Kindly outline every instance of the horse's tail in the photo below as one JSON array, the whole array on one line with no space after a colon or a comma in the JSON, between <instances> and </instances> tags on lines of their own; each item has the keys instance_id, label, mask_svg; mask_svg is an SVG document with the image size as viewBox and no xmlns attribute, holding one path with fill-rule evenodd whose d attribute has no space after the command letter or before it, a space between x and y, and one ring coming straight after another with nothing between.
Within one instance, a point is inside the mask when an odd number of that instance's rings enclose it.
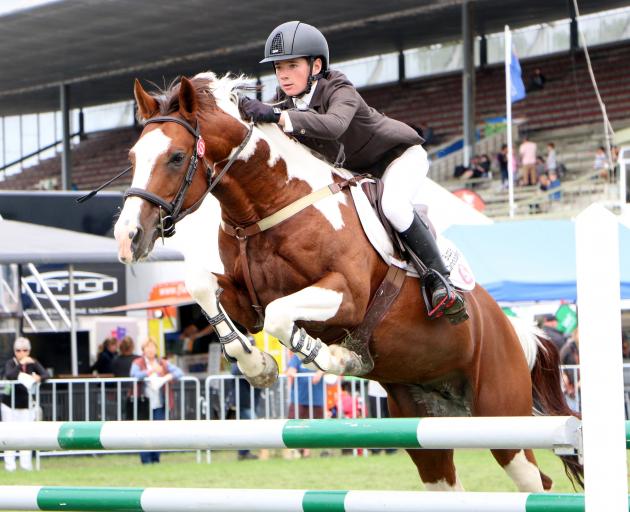
<instances>
[{"instance_id":1,"label":"horse's tail","mask_svg":"<svg viewBox=\"0 0 630 512\"><path fill-rule=\"evenodd\" d=\"M511 319L525 353L531 372L534 408L536 414L556 416L574 416L581 419L580 414L573 411L567 404L562 389L559 354L557 348L540 329L535 329L521 321ZM566 474L574 486L584 487L583 480L583 466L579 463L576 455L560 456L564 465Z\"/></svg>"}]
</instances>

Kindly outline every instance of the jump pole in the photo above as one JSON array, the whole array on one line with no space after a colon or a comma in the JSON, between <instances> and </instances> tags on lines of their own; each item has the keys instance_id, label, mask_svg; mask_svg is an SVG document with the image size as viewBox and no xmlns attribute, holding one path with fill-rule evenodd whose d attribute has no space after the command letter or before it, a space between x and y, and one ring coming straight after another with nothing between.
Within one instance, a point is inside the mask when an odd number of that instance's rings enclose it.
<instances>
[{"instance_id":1,"label":"jump pole","mask_svg":"<svg viewBox=\"0 0 630 512\"><path fill-rule=\"evenodd\" d=\"M584 512L584 496L580 494L570 494L486 492L460 493L404 491L353 491L337 490L321 491L274 489L239 489L119 488L9 486L0 488L0 510L34 510L156 512L185 512L193 510L200 512L327 512L406 512L415 511L448 512L469 512L473 511L496 512Z\"/></svg>"},{"instance_id":2,"label":"jump pole","mask_svg":"<svg viewBox=\"0 0 630 512\"><path fill-rule=\"evenodd\" d=\"M222 450L269 448L418 448L441 449L459 448L510 449L540 448L553 449L559 454L575 454L579 446L580 421L573 417L476 417L472 418L397 418L377 419L277 420L147 421L77 422L34 422L22 423L0 422L0 450L84 450L202 449Z\"/></svg>"},{"instance_id":3,"label":"jump pole","mask_svg":"<svg viewBox=\"0 0 630 512\"><path fill-rule=\"evenodd\" d=\"M593 204L576 217L576 261L578 318L579 322L581 382L582 390L583 444L585 483L585 507L587 512L620 512L628 510L628 498L623 370L621 335L621 317L618 222L615 216L601 205Z\"/></svg>"}]
</instances>

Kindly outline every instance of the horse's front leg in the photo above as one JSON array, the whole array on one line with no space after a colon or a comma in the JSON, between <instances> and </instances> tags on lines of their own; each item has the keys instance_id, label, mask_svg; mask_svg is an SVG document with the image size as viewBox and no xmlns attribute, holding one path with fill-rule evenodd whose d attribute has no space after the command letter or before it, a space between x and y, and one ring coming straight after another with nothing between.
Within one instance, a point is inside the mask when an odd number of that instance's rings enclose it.
<instances>
[{"instance_id":1,"label":"horse's front leg","mask_svg":"<svg viewBox=\"0 0 630 512\"><path fill-rule=\"evenodd\" d=\"M241 295L230 279L225 276L216 276L204 268L189 265L186 278L186 286L190 294L206 313L208 320L213 326L219 338L224 353L229 360L236 361L239 368L250 384L256 387L269 387L277 380L278 368L276 361L268 354L251 345L248 339L236 329L230 316L226 313L226 309L232 313L236 321L245 326L254 325L253 309L251 315L245 305L241 304ZM220 289L224 290L220 295L217 293Z\"/></svg>"},{"instance_id":2,"label":"horse's front leg","mask_svg":"<svg viewBox=\"0 0 630 512\"><path fill-rule=\"evenodd\" d=\"M336 325L357 325L357 310L345 278L339 273L330 273L313 285L287 296L275 300L269 303L265 311L264 331L277 338L287 347L301 358L307 367L338 375L364 375L369 369L359 355L339 345L326 345L320 339L311 337L303 328L298 328L295 322L299 320L321 322L334 321Z\"/></svg>"}]
</instances>

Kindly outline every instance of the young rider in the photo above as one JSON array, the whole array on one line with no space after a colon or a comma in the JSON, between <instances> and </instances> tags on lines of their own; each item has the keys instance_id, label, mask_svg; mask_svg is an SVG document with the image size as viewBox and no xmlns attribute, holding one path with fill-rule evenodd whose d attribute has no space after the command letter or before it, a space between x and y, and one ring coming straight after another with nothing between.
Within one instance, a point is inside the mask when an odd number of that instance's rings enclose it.
<instances>
[{"instance_id":1,"label":"young rider","mask_svg":"<svg viewBox=\"0 0 630 512\"><path fill-rule=\"evenodd\" d=\"M405 124L387 117L367 105L350 81L341 72L329 69L329 51L327 41L320 31L313 26L293 20L273 29L266 42L262 63L272 62L280 87L275 107L250 98L243 98L240 105L243 115L255 122L276 123L302 143L334 162L342 162L344 167L355 172L369 171L373 175L382 176L384 187L382 206L384 214L410 250L433 271L427 275L433 309L432 317L443 312L452 323L460 323L468 318L463 297L453 288L446 268L434 239L428 228L414 210L412 201L428 171L428 158L421 145L423 141L413 129Z\"/></svg>"}]
</instances>

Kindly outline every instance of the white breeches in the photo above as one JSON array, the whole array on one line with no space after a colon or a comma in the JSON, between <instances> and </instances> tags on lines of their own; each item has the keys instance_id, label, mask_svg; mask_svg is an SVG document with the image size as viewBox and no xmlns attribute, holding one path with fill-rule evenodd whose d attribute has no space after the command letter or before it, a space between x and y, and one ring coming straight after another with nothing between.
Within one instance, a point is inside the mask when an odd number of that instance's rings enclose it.
<instances>
[{"instance_id":1,"label":"white breeches","mask_svg":"<svg viewBox=\"0 0 630 512\"><path fill-rule=\"evenodd\" d=\"M29 422L35 420L35 409L13 409L5 404L4 403L0 405L2 409L2 421L21 422ZM20 466L23 470L32 471L32 450L20 450ZM15 471L16 467L16 451L4 451L4 457L5 469L8 471Z\"/></svg>"},{"instance_id":2,"label":"white breeches","mask_svg":"<svg viewBox=\"0 0 630 512\"><path fill-rule=\"evenodd\" d=\"M426 151L419 144L409 148L388 166L383 176L384 189L382 199L382 205L383 213L398 232L404 231L410 227L414 217L413 201L428 173L429 165Z\"/></svg>"}]
</instances>

